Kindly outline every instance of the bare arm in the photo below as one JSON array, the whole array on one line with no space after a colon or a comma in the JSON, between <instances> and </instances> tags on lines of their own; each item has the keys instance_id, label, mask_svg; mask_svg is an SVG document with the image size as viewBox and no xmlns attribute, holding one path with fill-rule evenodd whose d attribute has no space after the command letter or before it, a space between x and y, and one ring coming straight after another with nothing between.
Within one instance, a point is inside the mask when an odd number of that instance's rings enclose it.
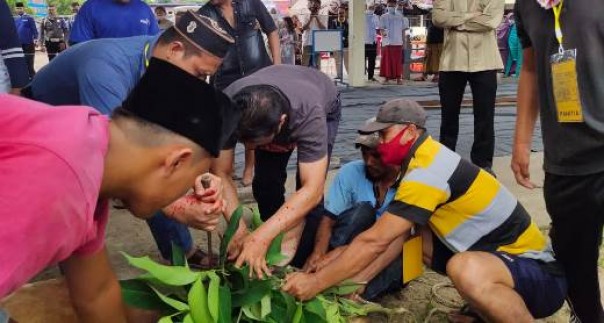
<instances>
[{"instance_id":1,"label":"bare arm","mask_svg":"<svg viewBox=\"0 0 604 323\"><path fill-rule=\"evenodd\" d=\"M116 322L126 322L125 309L122 299L121 290L119 284L115 275L111 269L108 257L105 248L90 256L73 256L64 262L64 266L67 285L69 289L71 300L74 307L81 322L93 323Z\"/></svg>"},{"instance_id":2,"label":"bare arm","mask_svg":"<svg viewBox=\"0 0 604 323\"><path fill-rule=\"evenodd\" d=\"M326 156L317 161L308 163L299 163L299 169L300 177L302 186L286 201L272 217L247 237L239 255L234 265L239 267L246 263L250 266L250 278L254 275L262 279L265 274L270 275L270 271L267 265L265 258L270 244L274 239L278 235L282 232L286 232L303 223L305 216L320 202L323 195L325 176L327 169L327 156Z\"/></svg>"},{"instance_id":3,"label":"bare arm","mask_svg":"<svg viewBox=\"0 0 604 323\"><path fill-rule=\"evenodd\" d=\"M228 221L239 203L236 186L232 178L234 170L233 171L234 159L234 147L233 149L221 150L219 157L213 160L210 170L211 173L221 178L222 179L223 193L223 198L227 201L225 217Z\"/></svg>"},{"instance_id":4,"label":"bare arm","mask_svg":"<svg viewBox=\"0 0 604 323\"><path fill-rule=\"evenodd\" d=\"M401 238L403 242L407 237L413 224L407 220L390 213L385 213L376 223L374 226L357 236L341 255L326 267L315 274L310 274L311 278L306 274L294 274L288 277L287 281L283 288L286 291L293 294L301 300L305 300L313 297L318 293L347 279L351 278L360 273L365 269L381 255L388 250L393 241ZM299 282L304 280L304 284Z\"/></svg>"},{"instance_id":5,"label":"bare arm","mask_svg":"<svg viewBox=\"0 0 604 323\"><path fill-rule=\"evenodd\" d=\"M268 42L273 60L273 64L277 65L282 63L281 62L280 42L278 30L276 30L267 35L268 37Z\"/></svg>"},{"instance_id":6,"label":"bare arm","mask_svg":"<svg viewBox=\"0 0 604 323\"><path fill-rule=\"evenodd\" d=\"M301 184L301 188L294 193L265 224L256 230L257 236L267 239L270 243L279 233L288 231L302 222L307 214L321 201L323 195L325 180L325 176L327 169L327 157L324 157L317 161L309 163L300 163L299 168Z\"/></svg>"},{"instance_id":7,"label":"bare arm","mask_svg":"<svg viewBox=\"0 0 604 323\"><path fill-rule=\"evenodd\" d=\"M304 266L303 270L306 272L311 272L316 270L319 263L327 252L329 248L329 242L331 238L333 226L335 225L335 220L334 220L328 216L323 216L317 230L314 249L312 253L308 258Z\"/></svg>"},{"instance_id":8,"label":"bare arm","mask_svg":"<svg viewBox=\"0 0 604 323\"><path fill-rule=\"evenodd\" d=\"M531 146L534 129L539 112L538 99L537 95L538 91L534 51L531 47L523 50L523 61L518 88L517 116L516 120L512 161L511 166L518 184L531 189L536 186L530 180L530 176L529 167Z\"/></svg>"},{"instance_id":9,"label":"bare arm","mask_svg":"<svg viewBox=\"0 0 604 323\"><path fill-rule=\"evenodd\" d=\"M450 5L450 0L436 0L433 2L432 19L435 26L442 28L450 28L457 27L463 24L475 14L469 14L469 13L453 11Z\"/></svg>"},{"instance_id":10,"label":"bare arm","mask_svg":"<svg viewBox=\"0 0 604 323\"><path fill-rule=\"evenodd\" d=\"M480 32L494 31L498 27L502 20L504 12L504 1L494 0L488 3L486 7L480 11L477 15L473 17L457 28L457 29L462 30Z\"/></svg>"}]
</instances>

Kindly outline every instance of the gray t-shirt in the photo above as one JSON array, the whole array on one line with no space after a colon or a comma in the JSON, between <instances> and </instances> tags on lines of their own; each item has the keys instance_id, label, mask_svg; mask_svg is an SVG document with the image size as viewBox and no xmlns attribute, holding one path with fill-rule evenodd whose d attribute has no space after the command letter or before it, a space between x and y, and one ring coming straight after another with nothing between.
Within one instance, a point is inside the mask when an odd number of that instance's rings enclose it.
<instances>
[{"instance_id":1,"label":"gray t-shirt","mask_svg":"<svg viewBox=\"0 0 604 323\"><path fill-rule=\"evenodd\" d=\"M542 9L535 0L516 1L515 14L518 33L524 48L532 47L536 55L537 80L539 85L540 114L544 145L545 160L544 167L546 172L561 175L587 175L604 171L604 21L604 1L582 0L564 1L561 19L564 45L566 49L577 49L577 64L578 84L585 123L558 123L552 84L550 56L558 51L558 43L555 36L553 10Z\"/></svg>"},{"instance_id":2,"label":"gray t-shirt","mask_svg":"<svg viewBox=\"0 0 604 323\"><path fill-rule=\"evenodd\" d=\"M233 83L223 91L232 98L242 89L249 86L266 84L278 87L290 101L291 109L287 126L288 138L279 138L283 141L296 144L299 162L314 162L327 155L328 144L327 115L336 112L338 96L338 91L332 80L324 74L314 69L291 65L273 65L262 69Z\"/></svg>"}]
</instances>

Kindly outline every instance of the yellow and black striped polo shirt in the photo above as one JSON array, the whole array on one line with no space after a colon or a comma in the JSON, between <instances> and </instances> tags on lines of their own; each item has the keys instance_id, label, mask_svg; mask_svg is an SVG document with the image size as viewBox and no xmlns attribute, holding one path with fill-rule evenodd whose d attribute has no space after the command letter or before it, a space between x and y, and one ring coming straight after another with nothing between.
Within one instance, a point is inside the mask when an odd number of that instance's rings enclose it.
<instances>
[{"instance_id":1,"label":"yellow and black striped polo shirt","mask_svg":"<svg viewBox=\"0 0 604 323\"><path fill-rule=\"evenodd\" d=\"M394 200L388 208L388 212L418 224L429 225L435 235L454 252L473 251L499 251L549 262L554 260L549 243L523 207L511 193L491 175L458 155L424 133L417 141L403 165L404 175L401 179Z\"/></svg>"}]
</instances>

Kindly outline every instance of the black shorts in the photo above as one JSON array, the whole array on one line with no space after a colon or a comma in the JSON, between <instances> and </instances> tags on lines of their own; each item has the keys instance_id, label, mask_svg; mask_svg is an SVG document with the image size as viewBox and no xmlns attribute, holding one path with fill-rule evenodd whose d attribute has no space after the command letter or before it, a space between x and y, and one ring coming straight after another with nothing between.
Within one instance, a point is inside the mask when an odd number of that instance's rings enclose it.
<instances>
[{"instance_id":1,"label":"black shorts","mask_svg":"<svg viewBox=\"0 0 604 323\"><path fill-rule=\"evenodd\" d=\"M565 277L561 274L557 264L553 263L546 264L540 261L499 252L489 252L502 260L510 272L514 281L515 291L521 296L530 312L534 318L543 318L553 315L562 305L567 295L567 283ZM447 263L455 253L442 243L440 239L433 234L433 250L432 269L437 272L442 274L446 274L446 267Z\"/></svg>"}]
</instances>

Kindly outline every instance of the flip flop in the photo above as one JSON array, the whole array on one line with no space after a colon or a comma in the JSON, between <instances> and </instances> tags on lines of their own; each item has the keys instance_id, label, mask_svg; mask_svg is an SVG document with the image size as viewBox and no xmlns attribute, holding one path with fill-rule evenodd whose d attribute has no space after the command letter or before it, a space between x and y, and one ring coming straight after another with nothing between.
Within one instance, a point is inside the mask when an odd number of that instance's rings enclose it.
<instances>
[{"instance_id":1,"label":"flip flop","mask_svg":"<svg viewBox=\"0 0 604 323\"><path fill-rule=\"evenodd\" d=\"M202 270L206 270L216 268L218 265L218 257L215 255L207 253L198 248L197 248L192 255L187 258L187 261L190 267L195 269Z\"/></svg>"}]
</instances>

